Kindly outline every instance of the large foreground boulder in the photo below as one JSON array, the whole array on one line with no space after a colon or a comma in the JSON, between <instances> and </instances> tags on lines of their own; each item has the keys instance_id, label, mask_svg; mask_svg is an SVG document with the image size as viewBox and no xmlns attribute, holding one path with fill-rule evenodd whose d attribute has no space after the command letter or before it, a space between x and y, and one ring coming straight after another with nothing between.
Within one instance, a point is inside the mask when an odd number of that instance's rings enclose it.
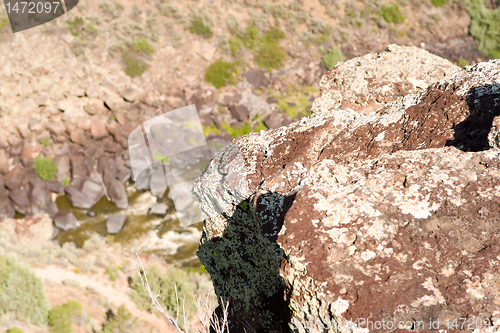
<instances>
[{"instance_id":1,"label":"large foreground boulder","mask_svg":"<svg viewBox=\"0 0 500 333\"><path fill-rule=\"evenodd\" d=\"M379 109L388 103L408 94L417 92L440 80L446 79L460 68L447 60L432 54L425 50L415 47L389 45L383 53L372 53L340 63L330 71L323 76L320 82L321 92L313 103L312 112L319 113L340 108L350 108L358 112L366 113Z\"/></svg>"},{"instance_id":2,"label":"large foreground boulder","mask_svg":"<svg viewBox=\"0 0 500 333\"><path fill-rule=\"evenodd\" d=\"M324 98L328 91L321 91L323 99L315 104L321 112L286 127L246 136L220 151L196 182L194 190L207 217L198 255L212 277L216 294L229 303L230 331L241 332L250 327L258 332L283 332L291 330L303 332L392 332L398 329L428 331L432 329L457 330L451 325L464 318L477 318L476 332L500 332L500 327L484 329L495 318L500 318L500 150L496 143L498 132L495 117L500 116L500 59L468 67L416 93L405 96L375 111L365 114L348 109L331 108L332 103ZM344 325L350 319L354 324Z\"/></svg>"}]
</instances>

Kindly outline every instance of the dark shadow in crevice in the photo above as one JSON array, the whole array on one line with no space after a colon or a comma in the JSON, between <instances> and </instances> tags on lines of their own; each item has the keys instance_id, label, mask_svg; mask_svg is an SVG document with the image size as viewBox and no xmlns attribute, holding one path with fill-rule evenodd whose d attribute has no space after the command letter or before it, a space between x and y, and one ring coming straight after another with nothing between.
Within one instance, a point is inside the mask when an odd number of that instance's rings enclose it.
<instances>
[{"instance_id":1,"label":"dark shadow in crevice","mask_svg":"<svg viewBox=\"0 0 500 333\"><path fill-rule=\"evenodd\" d=\"M455 125L453 128L455 132L453 140L447 140L445 146L453 146L465 152L478 152L489 148L488 139L488 135L491 130L493 119L500 114L500 84L490 84L470 89L468 93L467 102L471 114L463 121Z\"/></svg>"},{"instance_id":2,"label":"dark shadow in crevice","mask_svg":"<svg viewBox=\"0 0 500 333\"><path fill-rule=\"evenodd\" d=\"M200 260L211 276L216 294L221 297L224 303L229 300L229 332L236 332L281 333L290 332L289 325L292 314L289 305L291 294L291 290L281 276L280 271L284 256L284 252L276 242L278 233L282 226L286 213L295 199L295 195L287 196L274 193L267 193L260 195L256 195L240 203L233 214L226 217L228 224L224 231L224 235L203 241L197 253ZM218 318L223 318L222 304L219 299L219 305L214 312Z\"/></svg>"}]
</instances>

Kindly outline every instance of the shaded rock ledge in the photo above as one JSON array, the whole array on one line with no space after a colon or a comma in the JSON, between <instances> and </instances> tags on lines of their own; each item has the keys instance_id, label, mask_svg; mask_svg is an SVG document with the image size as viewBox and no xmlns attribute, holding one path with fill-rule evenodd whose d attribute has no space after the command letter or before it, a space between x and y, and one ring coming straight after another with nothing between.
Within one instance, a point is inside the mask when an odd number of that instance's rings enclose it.
<instances>
[{"instance_id":1,"label":"shaded rock ledge","mask_svg":"<svg viewBox=\"0 0 500 333\"><path fill-rule=\"evenodd\" d=\"M245 136L219 152L197 181L194 190L207 217L198 254L212 278L216 294L230 303L230 331L243 332L246 325L259 332L282 332L291 330L291 322L317 321L336 323L363 318L373 321L425 323L440 320L441 329L446 329L446 321L458 318L500 318L500 152L498 146L498 117L500 113L500 59L459 70L445 80L433 84L415 94L410 94L366 115L349 109L331 109L326 85L315 103L320 112L286 127ZM329 331L368 332L361 327ZM298 332L324 332L295 325ZM489 328L474 332L496 332L500 330Z\"/></svg>"}]
</instances>

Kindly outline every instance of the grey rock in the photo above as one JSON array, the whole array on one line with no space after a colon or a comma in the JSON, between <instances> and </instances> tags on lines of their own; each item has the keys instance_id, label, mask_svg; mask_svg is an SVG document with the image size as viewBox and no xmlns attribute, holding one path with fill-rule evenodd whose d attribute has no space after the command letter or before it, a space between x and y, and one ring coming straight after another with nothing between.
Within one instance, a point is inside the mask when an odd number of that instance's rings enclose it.
<instances>
[{"instance_id":1,"label":"grey rock","mask_svg":"<svg viewBox=\"0 0 500 333\"><path fill-rule=\"evenodd\" d=\"M12 205L8 198L7 192L2 179L0 177L0 221L5 218L10 218L14 217L15 213L14 207Z\"/></svg>"},{"instance_id":2,"label":"grey rock","mask_svg":"<svg viewBox=\"0 0 500 333\"><path fill-rule=\"evenodd\" d=\"M71 164L72 178L88 176L90 173L94 168L95 161L90 157L86 156L82 154L73 154L70 156Z\"/></svg>"},{"instance_id":3,"label":"grey rock","mask_svg":"<svg viewBox=\"0 0 500 333\"><path fill-rule=\"evenodd\" d=\"M246 106L242 105L234 105L236 106L231 106L229 109L230 112L233 117L234 118L241 122L247 121L250 113L249 110Z\"/></svg>"},{"instance_id":4,"label":"grey rock","mask_svg":"<svg viewBox=\"0 0 500 333\"><path fill-rule=\"evenodd\" d=\"M71 178L71 173L70 158L69 156L65 154L66 155L61 155L57 156L54 160L58 166L57 172L57 176L56 178L59 183L61 183L67 178Z\"/></svg>"},{"instance_id":5,"label":"grey rock","mask_svg":"<svg viewBox=\"0 0 500 333\"><path fill-rule=\"evenodd\" d=\"M53 218L55 226L64 231L72 230L77 228L79 225L79 223L71 210L63 210L56 213Z\"/></svg>"},{"instance_id":6,"label":"grey rock","mask_svg":"<svg viewBox=\"0 0 500 333\"><path fill-rule=\"evenodd\" d=\"M251 85L255 88L264 88L268 86L269 82L263 70L253 70L244 74L245 77Z\"/></svg>"},{"instance_id":7,"label":"grey rock","mask_svg":"<svg viewBox=\"0 0 500 333\"><path fill-rule=\"evenodd\" d=\"M150 213L152 214L159 215L165 215L167 212L169 207L166 204L162 203L157 203L150 209Z\"/></svg>"},{"instance_id":8,"label":"grey rock","mask_svg":"<svg viewBox=\"0 0 500 333\"><path fill-rule=\"evenodd\" d=\"M55 216L59 211L57 204L54 202L50 202L46 205L45 210L49 215L52 218L56 217Z\"/></svg>"},{"instance_id":9,"label":"grey rock","mask_svg":"<svg viewBox=\"0 0 500 333\"><path fill-rule=\"evenodd\" d=\"M155 163L151 171L149 186L152 195L159 197L163 197L164 194L167 188L165 175L164 174L163 167L161 163Z\"/></svg>"},{"instance_id":10,"label":"grey rock","mask_svg":"<svg viewBox=\"0 0 500 333\"><path fill-rule=\"evenodd\" d=\"M9 171L10 166L9 163L8 158L9 160L9 156L6 150L4 149L0 149L0 174L7 174Z\"/></svg>"},{"instance_id":11,"label":"grey rock","mask_svg":"<svg viewBox=\"0 0 500 333\"><path fill-rule=\"evenodd\" d=\"M137 94L137 91L133 88L124 88L120 93L120 94L126 101L130 102L134 102L136 98Z\"/></svg>"},{"instance_id":12,"label":"grey rock","mask_svg":"<svg viewBox=\"0 0 500 333\"><path fill-rule=\"evenodd\" d=\"M78 208L89 209L94 205L101 199L104 194L104 191L102 186L102 182L99 181L101 175L94 175L95 171L91 176L95 177L83 177L74 179L72 182L65 190L73 206Z\"/></svg>"},{"instance_id":13,"label":"grey rock","mask_svg":"<svg viewBox=\"0 0 500 333\"><path fill-rule=\"evenodd\" d=\"M282 115L276 112L269 115L265 118L264 122L267 127L271 129L275 129L281 127L283 118Z\"/></svg>"},{"instance_id":14,"label":"grey rock","mask_svg":"<svg viewBox=\"0 0 500 333\"><path fill-rule=\"evenodd\" d=\"M205 126L209 126L213 125L213 121L212 117L208 114L200 114L199 117L201 124Z\"/></svg>"},{"instance_id":15,"label":"grey rock","mask_svg":"<svg viewBox=\"0 0 500 333\"><path fill-rule=\"evenodd\" d=\"M266 101L267 103L272 104L277 104L278 102L276 98L272 96L271 96L267 98Z\"/></svg>"},{"instance_id":16,"label":"grey rock","mask_svg":"<svg viewBox=\"0 0 500 333\"><path fill-rule=\"evenodd\" d=\"M23 183L25 177L26 177L27 173L26 169L20 166L19 166L14 169L8 174L7 174L5 179L4 181L5 187L6 187L10 190L14 190L20 187Z\"/></svg>"},{"instance_id":17,"label":"grey rock","mask_svg":"<svg viewBox=\"0 0 500 333\"><path fill-rule=\"evenodd\" d=\"M115 179L108 183L107 184L107 192L110 199L119 209L126 209L128 206L128 198L126 189L122 182L119 182L121 181Z\"/></svg>"},{"instance_id":18,"label":"grey rock","mask_svg":"<svg viewBox=\"0 0 500 333\"><path fill-rule=\"evenodd\" d=\"M29 198L31 206L30 213L34 215L35 214L46 211L47 205L51 202L50 193L47 188L46 183L40 179L34 178L30 180L30 184Z\"/></svg>"},{"instance_id":19,"label":"grey rock","mask_svg":"<svg viewBox=\"0 0 500 333\"><path fill-rule=\"evenodd\" d=\"M50 192L57 193L63 193L64 191L64 185L60 182L56 180L52 180L45 183L47 184L47 188Z\"/></svg>"},{"instance_id":20,"label":"grey rock","mask_svg":"<svg viewBox=\"0 0 500 333\"><path fill-rule=\"evenodd\" d=\"M115 234L119 233L122 229L124 225L126 218L127 217L123 214L108 214L108 219L106 223L107 231L108 234Z\"/></svg>"},{"instance_id":21,"label":"grey rock","mask_svg":"<svg viewBox=\"0 0 500 333\"><path fill-rule=\"evenodd\" d=\"M28 214L29 216L30 210L30 203L28 193L28 191L23 188L19 188L14 190L10 191L9 196L13 203L16 211L22 214Z\"/></svg>"}]
</instances>

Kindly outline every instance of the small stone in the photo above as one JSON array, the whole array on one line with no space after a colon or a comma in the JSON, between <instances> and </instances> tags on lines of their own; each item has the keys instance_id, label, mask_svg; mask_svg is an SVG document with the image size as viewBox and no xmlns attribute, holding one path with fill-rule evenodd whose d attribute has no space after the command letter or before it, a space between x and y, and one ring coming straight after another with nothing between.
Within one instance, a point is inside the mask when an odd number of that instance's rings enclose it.
<instances>
[{"instance_id":1,"label":"small stone","mask_svg":"<svg viewBox=\"0 0 500 333\"><path fill-rule=\"evenodd\" d=\"M266 101L269 104L277 104L278 102L276 98L272 96L271 96L267 98Z\"/></svg>"},{"instance_id":2,"label":"small stone","mask_svg":"<svg viewBox=\"0 0 500 333\"><path fill-rule=\"evenodd\" d=\"M169 207L166 204L162 203L157 203L150 209L150 213L152 214L159 215L165 215L167 212Z\"/></svg>"},{"instance_id":3,"label":"small stone","mask_svg":"<svg viewBox=\"0 0 500 333\"><path fill-rule=\"evenodd\" d=\"M46 94L42 94L44 95L39 96L36 103L39 106L47 106L51 104L50 96Z\"/></svg>"},{"instance_id":4,"label":"small stone","mask_svg":"<svg viewBox=\"0 0 500 333\"><path fill-rule=\"evenodd\" d=\"M120 94L126 101L130 102L134 102L137 96L137 91L133 88L124 88L120 93Z\"/></svg>"},{"instance_id":5,"label":"small stone","mask_svg":"<svg viewBox=\"0 0 500 333\"><path fill-rule=\"evenodd\" d=\"M272 113L265 118L264 122L267 127L271 129L275 129L281 127L282 123L282 115L278 113Z\"/></svg>"},{"instance_id":6,"label":"small stone","mask_svg":"<svg viewBox=\"0 0 500 333\"><path fill-rule=\"evenodd\" d=\"M93 115L103 113L107 110L102 100L95 98L91 98L85 107L85 111L91 115Z\"/></svg>"},{"instance_id":7,"label":"small stone","mask_svg":"<svg viewBox=\"0 0 500 333\"><path fill-rule=\"evenodd\" d=\"M251 85L255 88L264 88L268 86L269 82L263 70L253 70L244 74L245 77Z\"/></svg>"},{"instance_id":8,"label":"small stone","mask_svg":"<svg viewBox=\"0 0 500 333\"><path fill-rule=\"evenodd\" d=\"M127 217L123 214L109 214L108 217L107 224L106 222L107 232L109 234L115 234L119 233L122 229L124 225L126 218Z\"/></svg>"},{"instance_id":9,"label":"small stone","mask_svg":"<svg viewBox=\"0 0 500 333\"><path fill-rule=\"evenodd\" d=\"M78 228L79 224L76 218L71 210L62 210L55 214L54 218L53 219L56 226L64 231L72 230Z\"/></svg>"},{"instance_id":10,"label":"small stone","mask_svg":"<svg viewBox=\"0 0 500 333\"><path fill-rule=\"evenodd\" d=\"M116 180L113 180L107 184L107 192L110 199L116 206L117 208L122 209L127 209L128 205L128 199L127 192L125 187L121 181L114 179Z\"/></svg>"},{"instance_id":11,"label":"small stone","mask_svg":"<svg viewBox=\"0 0 500 333\"><path fill-rule=\"evenodd\" d=\"M246 106L242 105L240 105L230 106L229 111L230 111L232 116L240 122L244 122L244 121L248 120L249 114L249 110Z\"/></svg>"},{"instance_id":12,"label":"small stone","mask_svg":"<svg viewBox=\"0 0 500 333\"><path fill-rule=\"evenodd\" d=\"M98 140L105 137L109 135L104 122L101 118L94 117L91 122L91 124L90 131L93 139Z\"/></svg>"}]
</instances>

